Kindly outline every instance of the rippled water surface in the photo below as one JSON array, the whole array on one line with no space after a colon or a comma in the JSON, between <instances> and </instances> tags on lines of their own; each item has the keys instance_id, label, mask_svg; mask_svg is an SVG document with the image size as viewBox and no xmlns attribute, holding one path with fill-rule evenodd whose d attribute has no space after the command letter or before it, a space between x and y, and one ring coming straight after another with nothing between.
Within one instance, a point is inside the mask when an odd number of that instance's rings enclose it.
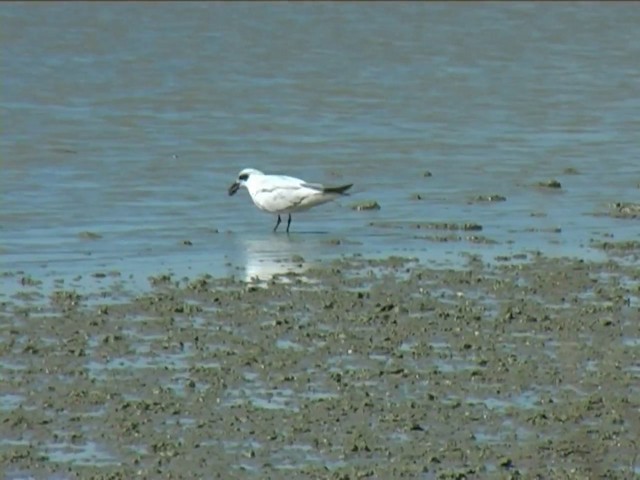
<instances>
[{"instance_id":1,"label":"rippled water surface","mask_svg":"<svg viewBox=\"0 0 640 480\"><path fill-rule=\"evenodd\" d=\"M599 256L590 246L593 239L639 240L639 220L609 217L609 204L640 199L640 29L640 10L631 4L451 3L299 3L91 4L3 4L0 8L2 27L1 151L2 155L0 241L3 270L65 277L112 269L141 277L164 270L266 276L290 266L294 254L308 260L344 254L409 255L431 262L455 261L464 250L491 256L539 249L550 254ZM291 236L271 233L275 219L256 210L245 193L229 198L226 190L241 168L250 167L327 183L355 182L352 197L294 217ZM418 229L416 223L481 224L482 231ZM352 203L375 199L382 208L377 211L354 211ZM504 202L474 202L477 195L504 195ZM536 183L557 179L562 189L539 188Z\"/></svg>"}]
</instances>

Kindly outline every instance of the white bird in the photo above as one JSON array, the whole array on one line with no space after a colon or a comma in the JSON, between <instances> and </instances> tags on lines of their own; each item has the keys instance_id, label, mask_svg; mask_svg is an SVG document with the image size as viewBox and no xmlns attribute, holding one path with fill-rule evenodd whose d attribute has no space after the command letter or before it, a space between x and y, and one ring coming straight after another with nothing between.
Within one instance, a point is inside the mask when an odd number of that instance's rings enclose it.
<instances>
[{"instance_id":1,"label":"white bird","mask_svg":"<svg viewBox=\"0 0 640 480\"><path fill-rule=\"evenodd\" d=\"M231 197L242 187L246 187L252 199L257 208L266 212L278 215L276 224L273 230L275 232L281 222L280 214L289 214L286 232L289 232L291 221L291 213L304 211L316 206L333 200L343 195L349 195L345 193L353 184L334 187L326 187L320 184L309 183L297 178L281 175L268 175L256 169L246 168L240 172L237 179L229 188L228 192Z\"/></svg>"}]
</instances>

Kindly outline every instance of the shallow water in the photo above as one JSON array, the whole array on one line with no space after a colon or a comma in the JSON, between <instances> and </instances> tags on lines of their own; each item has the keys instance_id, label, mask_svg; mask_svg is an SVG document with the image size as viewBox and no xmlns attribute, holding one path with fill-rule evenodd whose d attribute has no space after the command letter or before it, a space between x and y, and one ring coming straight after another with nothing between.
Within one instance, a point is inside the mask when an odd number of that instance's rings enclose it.
<instances>
[{"instance_id":1,"label":"shallow water","mask_svg":"<svg viewBox=\"0 0 640 480\"><path fill-rule=\"evenodd\" d=\"M381 323L365 328L359 315L334 324L324 318L322 301L313 313L297 302L292 325L264 341L280 311L273 303L246 326L242 300L226 306L234 315L228 319L212 298L203 312L175 313L181 299L160 313L151 305L113 318L99 310L149 288L147 277L170 271L172 282L204 273L250 281L289 271L301 273L334 256L414 257L431 266L465 265L475 259L525 261L536 254L603 260L609 254L593 242L640 241L639 218L614 218L609 204L640 200L640 68L640 10L630 4L418 3L315 3L65 4L0 4L3 39L0 148L0 299L4 312L2 367L13 391L0 393L0 411L16 420L2 445L3 453L18 452L10 478L25 477L20 451L32 451L54 463L108 467L126 459L143 458L143 468L155 468L148 457L171 456L173 446L153 429L191 435L185 453L195 444L215 447L223 464L258 476L267 459L280 471L369 465L352 450L360 445L347 428L336 446L312 444L330 437L323 404L341 408L339 400L348 392L350 405L359 405L362 391L377 392L378 422L405 415L401 431L390 421L388 449L403 454L400 443L424 444L409 415L389 402L421 399L434 388L440 391L431 405L445 412L458 406L475 413L468 425L475 447L495 446L495 455L481 461L492 472L507 447L542 432L550 438L567 428L562 421L536 427L528 410L548 411L551 397L561 414L580 408L583 396L607 395L607 402L631 410L620 398L637 396L637 278L622 286L628 302L585 326L569 314L574 329L620 327L620 335L574 337L572 331L530 333L531 326L516 324L500 337L488 323L486 336L498 361L525 355L521 369L547 364L550 374L523 389L517 374L504 380L488 366L486 383L472 378L480 360L447 326L453 318L473 345L475 312L457 319L455 311L469 299L493 322L517 295L537 301L518 281L502 298L473 287L464 291L431 270L417 292L441 299L440 310L453 316L440 319L420 309L402 316L405 322L432 321L429 337L414 345L416 330ZM327 183L355 183L352 196L294 217L291 235L271 233L275 219L255 210L245 191L230 199L226 190L241 168L250 167ZM217 425L209 437L191 425L216 413L261 414L279 429L295 413L313 412L319 434L294 440L272 439L266 429L251 437L234 425ZM164 405L142 440L129 428L130 410L151 416L140 398L160 397ZM81 291L84 314L50 316L53 291ZM340 292L390 289L373 265L359 284L340 283ZM623 448L637 425L634 409L622 425L608 407L585 418L611 417L601 425L620 426ZM585 302L609 302L588 286L566 291ZM432 435L435 442L456 437L446 413ZM78 424L74 411L93 417L94 430L64 435ZM255 363L261 349L272 356L276 377ZM354 211L351 204L371 199L382 205L379 211ZM417 384L392 373L397 365L425 380ZM345 261L342 274L321 286L329 291L350 275ZM541 304L562 319L551 291ZM616 295L603 267L592 274ZM564 369L567 386L555 386L554 368ZM198 350L193 331L210 339L206 350ZM293 372L302 379L291 388L289 360L298 359ZM585 460L574 452L565 465L569 470ZM604 427L592 445L613 441ZM434 451L409 451L405 458L427 458ZM190 407L166 420L177 401ZM227 442L216 440L217 427L231 433ZM560 190L537 186L552 179L560 181ZM446 229L466 224L480 224L481 230ZM477 201L487 195L503 195L506 201ZM84 391L75 409L65 399ZM202 406L195 394L205 396L216 408ZM356 422L361 412L344 410L347 419ZM493 381L512 387L496 394ZM605 356L620 359L624 375ZM619 466L637 473L635 460ZM305 327L324 340L308 340ZM443 456L443 468L460 462ZM361 315L378 316L374 305ZM637 248L626 261L638 263ZM218 373L231 384L218 386ZM113 431L102 437L106 420ZM397 335L388 343L386 328Z\"/></svg>"},{"instance_id":2,"label":"shallow water","mask_svg":"<svg viewBox=\"0 0 640 480\"><path fill-rule=\"evenodd\" d=\"M112 269L142 278L159 271L264 277L295 266L284 261L296 254L308 260L344 254L416 256L427 262L458 262L462 250L492 256L541 249L548 254L603 257L589 246L591 239L623 240L640 238L638 219L617 219L607 215L610 202L638 201L640 176L639 108L640 11L631 5L506 3L470 5L428 2L398 5L322 4L161 4L151 7L141 4L3 4L0 8L3 35L2 152L0 244L3 270L63 278ZM230 198L225 191L241 168L249 166L327 183L355 182L350 198L294 217L291 236L271 234L275 219L254 209L246 193ZM418 222L479 223L482 232L423 231L411 227ZM383 208L373 212L352 211L352 202L375 199ZM505 202L472 202L478 195L506 196ZM538 181L560 180L561 190L535 187ZM476 234L493 243L477 243L466 238Z\"/></svg>"}]
</instances>

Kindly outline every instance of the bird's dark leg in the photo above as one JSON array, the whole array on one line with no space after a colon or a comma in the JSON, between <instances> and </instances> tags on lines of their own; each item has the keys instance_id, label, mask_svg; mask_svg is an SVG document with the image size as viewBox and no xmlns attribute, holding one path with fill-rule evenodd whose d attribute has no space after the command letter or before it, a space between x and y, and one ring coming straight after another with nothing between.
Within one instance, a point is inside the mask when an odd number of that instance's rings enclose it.
<instances>
[{"instance_id":1,"label":"bird's dark leg","mask_svg":"<svg viewBox=\"0 0 640 480\"><path fill-rule=\"evenodd\" d=\"M289 233L289 229L291 222L291 215L290 212L288 216L287 229L286 227L286 232Z\"/></svg>"},{"instance_id":2,"label":"bird's dark leg","mask_svg":"<svg viewBox=\"0 0 640 480\"><path fill-rule=\"evenodd\" d=\"M278 214L277 222L273 230L274 232L276 231L278 227L281 222L280 214L279 216Z\"/></svg>"}]
</instances>

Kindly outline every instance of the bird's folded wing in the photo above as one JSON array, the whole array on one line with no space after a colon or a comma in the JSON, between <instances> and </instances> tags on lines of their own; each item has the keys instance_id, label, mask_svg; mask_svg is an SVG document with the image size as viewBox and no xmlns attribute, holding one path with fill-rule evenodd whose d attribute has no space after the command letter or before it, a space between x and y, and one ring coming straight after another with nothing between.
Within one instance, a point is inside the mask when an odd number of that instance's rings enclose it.
<instances>
[{"instance_id":1,"label":"bird's folded wing","mask_svg":"<svg viewBox=\"0 0 640 480\"><path fill-rule=\"evenodd\" d=\"M300 185L300 186L314 190L321 192L325 191L324 190L324 186L322 184L314 183L309 183L305 182Z\"/></svg>"}]
</instances>

